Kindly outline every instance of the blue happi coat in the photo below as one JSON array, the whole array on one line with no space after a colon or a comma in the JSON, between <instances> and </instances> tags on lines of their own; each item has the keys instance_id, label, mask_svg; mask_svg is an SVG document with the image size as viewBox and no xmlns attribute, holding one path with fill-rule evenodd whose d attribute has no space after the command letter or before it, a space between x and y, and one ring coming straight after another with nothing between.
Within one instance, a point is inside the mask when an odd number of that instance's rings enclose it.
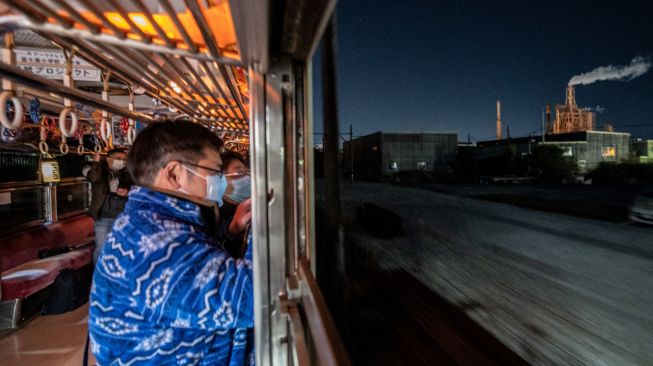
<instances>
[{"instance_id":1,"label":"blue happi coat","mask_svg":"<svg viewBox=\"0 0 653 366\"><path fill-rule=\"evenodd\" d=\"M100 366L118 365L253 365L253 309L252 246L250 241L244 259L236 260L228 255L217 240L210 235L200 212L201 206L190 201L142 187L135 187L130 191L128 202L123 213L117 218L99 257L94 274L90 302L89 328L93 352Z\"/></svg>"}]
</instances>

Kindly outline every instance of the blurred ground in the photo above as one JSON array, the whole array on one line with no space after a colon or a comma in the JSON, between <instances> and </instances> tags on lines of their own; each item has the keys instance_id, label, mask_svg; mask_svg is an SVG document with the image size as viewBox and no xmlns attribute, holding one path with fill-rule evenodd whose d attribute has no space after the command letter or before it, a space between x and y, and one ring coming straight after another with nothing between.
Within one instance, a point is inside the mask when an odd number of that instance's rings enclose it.
<instances>
[{"instance_id":1,"label":"blurred ground","mask_svg":"<svg viewBox=\"0 0 653 366\"><path fill-rule=\"evenodd\" d=\"M343 185L347 223L347 255L356 251L358 255L349 257L348 270L361 274L369 267L384 271L405 270L448 302L455 305L528 362L538 365L651 365L653 358L653 234L653 229L531 210L519 207L419 189L372 183L356 183ZM402 216L405 236L389 239L377 239L369 232L354 224L356 208L365 202L386 208ZM359 308L352 306L349 310L350 320L365 312ZM375 306L382 307L384 303L377 301Z\"/></svg>"},{"instance_id":2,"label":"blurred ground","mask_svg":"<svg viewBox=\"0 0 653 366\"><path fill-rule=\"evenodd\" d=\"M536 209L614 222L621 222L627 219L628 208L632 205L636 197L645 187L638 185L620 185L614 184L596 185L537 183L518 185L510 185L493 184L489 185L465 184L411 183L406 186L438 192L482 199Z\"/></svg>"}]
</instances>

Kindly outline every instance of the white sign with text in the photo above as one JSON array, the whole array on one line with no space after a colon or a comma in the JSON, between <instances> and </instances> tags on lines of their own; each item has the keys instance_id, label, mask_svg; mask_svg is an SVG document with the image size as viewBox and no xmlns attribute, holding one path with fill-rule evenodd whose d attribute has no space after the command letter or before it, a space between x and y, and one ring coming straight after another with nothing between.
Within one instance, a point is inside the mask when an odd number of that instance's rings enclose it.
<instances>
[{"instance_id":1,"label":"white sign with text","mask_svg":"<svg viewBox=\"0 0 653 366\"><path fill-rule=\"evenodd\" d=\"M15 49L16 59L16 64L19 68L45 78L52 79L63 80L66 63L64 55L62 51L54 50L30 49ZM79 81L101 81L101 73L99 69L78 57L73 57L73 68L72 75L74 80Z\"/></svg>"}]
</instances>

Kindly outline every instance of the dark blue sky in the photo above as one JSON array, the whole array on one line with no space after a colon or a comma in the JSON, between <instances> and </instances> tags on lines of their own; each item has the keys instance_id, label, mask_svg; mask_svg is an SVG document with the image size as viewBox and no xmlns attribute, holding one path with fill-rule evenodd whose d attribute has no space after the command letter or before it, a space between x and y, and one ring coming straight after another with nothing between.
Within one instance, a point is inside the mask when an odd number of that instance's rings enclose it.
<instances>
[{"instance_id":1,"label":"dark blue sky","mask_svg":"<svg viewBox=\"0 0 653 366\"><path fill-rule=\"evenodd\" d=\"M458 131L460 140L466 140L468 132L474 141L493 138L495 129L495 100L501 100L503 125L509 124L512 137L540 132L540 110L547 103L564 103L565 86L572 76L605 65L627 65L636 56L653 57L653 1L526 1L500 1L423 0L385 1L340 0L338 4L338 82L341 132L348 131L349 123L353 124L356 136L377 131ZM597 114L598 125L612 121L617 131L630 132L634 137L645 136L653 137L653 69L646 74L629 82L607 81L576 87L576 100L580 107L604 107L605 112ZM320 94L316 92L316 131L321 133ZM315 64L315 74L320 72L319 52ZM316 89L322 84L316 79Z\"/></svg>"}]
</instances>

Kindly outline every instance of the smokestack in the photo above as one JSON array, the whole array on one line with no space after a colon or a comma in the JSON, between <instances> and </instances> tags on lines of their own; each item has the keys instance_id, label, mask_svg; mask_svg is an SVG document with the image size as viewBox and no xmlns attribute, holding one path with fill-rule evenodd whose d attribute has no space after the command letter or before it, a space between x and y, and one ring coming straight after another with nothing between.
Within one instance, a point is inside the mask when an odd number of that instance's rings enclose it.
<instances>
[{"instance_id":1,"label":"smokestack","mask_svg":"<svg viewBox=\"0 0 653 366\"><path fill-rule=\"evenodd\" d=\"M575 96L575 92L574 87L573 85L569 85L567 86L566 97L566 105L576 107Z\"/></svg>"},{"instance_id":2,"label":"smokestack","mask_svg":"<svg viewBox=\"0 0 653 366\"><path fill-rule=\"evenodd\" d=\"M498 99L496 103L497 113L496 132L496 139L501 141L502 137L501 116L501 105L499 100Z\"/></svg>"},{"instance_id":3,"label":"smokestack","mask_svg":"<svg viewBox=\"0 0 653 366\"><path fill-rule=\"evenodd\" d=\"M546 106L546 132L551 131L551 109L550 104L547 103Z\"/></svg>"}]
</instances>

